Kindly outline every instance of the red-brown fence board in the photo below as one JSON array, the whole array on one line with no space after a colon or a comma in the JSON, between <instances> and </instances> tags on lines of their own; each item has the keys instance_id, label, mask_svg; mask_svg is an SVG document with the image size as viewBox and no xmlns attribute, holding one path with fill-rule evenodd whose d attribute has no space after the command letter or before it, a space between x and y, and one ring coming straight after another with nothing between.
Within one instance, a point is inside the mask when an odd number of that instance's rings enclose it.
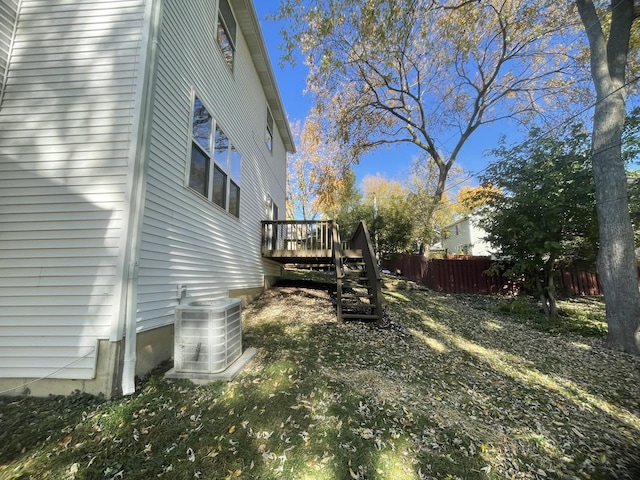
<instances>
[{"instance_id":1,"label":"red-brown fence board","mask_svg":"<svg viewBox=\"0 0 640 480\"><path fill-rule=\"evenodd\" d=\"M493 262L489 257L449 256L445 259L433 259L429 260L424 256L403 254L384 265L392 271L398 271L406 278L425 285L436 291L447 293L497 294L514 293L519 289L517 283L499 274L489 275L485 272L493 266ZM560 288L573 295L601 295L602 291L596 274L572 269L564 269L559 272Z\"/></svg>"},{"instance_id":2,"label":"red-brown fence board","mask_svg":"<svg viewBox=\"0 0 640 480\"><path fill-rule=\"evenodd\" d=\"M568 292L574 295L598 295L602 294L601 288L596 274L591 272L579 271L568 269L561 270L562 287Z\"/></svg>"},{"instance_id":3,"label":"red-brown fence board","mask_svg":"<svg viewBox=\"0 0 640 480\"><path fill-rule=\"evenodd\" d=\"M418 278L414 277L415 280L425 284L434 290L449 293L480 293L487 294L494 290L500 290L494 286L500 281L500 276L496 275L488 275L484 272L489 269L492 265L490 260L485 258L466 258L462 259L436 259L430 260L427 265L432 274L426 277ZM411 264L412 258L405 259L405 264Z\"/></svg>"}]
</instances>

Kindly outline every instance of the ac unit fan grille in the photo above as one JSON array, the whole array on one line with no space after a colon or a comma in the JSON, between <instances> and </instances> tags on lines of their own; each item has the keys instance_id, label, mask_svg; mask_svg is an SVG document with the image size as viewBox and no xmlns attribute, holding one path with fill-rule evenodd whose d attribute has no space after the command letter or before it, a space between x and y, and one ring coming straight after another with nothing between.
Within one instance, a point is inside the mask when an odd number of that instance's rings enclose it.
<instances>
[{"instance_id":1,"label":"ac unit fan grille","mask_svg":"<svg viewBox=\"0 0 640 480\"><path fill-rule=\"evenodd\" d=\"M232 299L217 301L196 301L176 308L175 338L174 347L174 367L177 372L192 373L218 373L223 371L242 354L241 304L239 300Z\"/></svg>"}]
</instances>

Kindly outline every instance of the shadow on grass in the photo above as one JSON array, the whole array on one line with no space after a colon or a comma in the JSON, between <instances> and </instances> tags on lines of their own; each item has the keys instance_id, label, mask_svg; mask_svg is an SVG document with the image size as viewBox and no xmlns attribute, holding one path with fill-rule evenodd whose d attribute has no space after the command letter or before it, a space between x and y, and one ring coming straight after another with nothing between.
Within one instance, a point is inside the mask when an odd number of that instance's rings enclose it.
<instances>
[{"instance_id":1,"label":"shadow on grass","mask_svg":"<svg viewBox=\"0 0 640 480\"><path fill-rule=\"evenodd\" d=\"M99 408L103 401L95 397L78 393L68 397L58 396L46 398L21 397L17 398L5 397L0 397L0 478L7 478L4 466L8 465L18 459L30 457L39 446L47 444L64 445L77 424L82 422L88 410Z\"/></svg>"},{"instance_id":2,"label":"shadow on grass","mask_svg":"<svg viewBox=\"0 0 640 480\"><path fill-rule=\"evenodd\" d=\"M576 347L574 352L559 340L517 325L513 327L498 317L453 298L408 290L386 292L392 325L386 331L364 323L338 324L327 292L290 287L270 291L245 310L244 347L256 347L260 353L235 381L198 387L186 382L167 383L154 376L135 396L104 402L84 400L71 412L49 400L26 399L20 421L8 422L15 412L7 399L0 399L3 431L0 435L0 478L148 479L236 478L259 479L383 479L588 478L634 478L638 451L638 409L629 408L631 400L638 397L638 373L628 371L635 363L613 353L600 376L587 370L596 369L602 357ZM584 370L585 382L599 382L598 389L613 388L607 380L626 378L630 383L618 385L620 402L589 393L577 382L578 366ZM61 408L60 416L37 437L31 430ZM568 361L578 364L565 372L555 363ZM557 360L544 371L545 355L552 355ZM608 366L625 369L624 375L612 376Z\"/></svg>"}]
</instances>

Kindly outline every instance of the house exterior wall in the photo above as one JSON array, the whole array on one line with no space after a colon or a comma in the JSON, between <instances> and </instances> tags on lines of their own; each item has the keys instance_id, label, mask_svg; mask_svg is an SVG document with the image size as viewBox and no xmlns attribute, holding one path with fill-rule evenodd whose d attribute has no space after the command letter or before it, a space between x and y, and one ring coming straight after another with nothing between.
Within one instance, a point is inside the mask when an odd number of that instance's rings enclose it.
<instances>
[{"instance_id":1,"label":"house exterior wall","mask_svg":"<svg viewBox=\"0 0 640 480\"><path fill-rule=\"evenodd\" d=\"M492 248L490 244L483 239L486 234L484 230L478 226L476 218L472 217L465 217L445 227L446 237L442 241L442 247L450 254L459 254L479 256L488 256L492 254Z\"/></svg>"},{"instance_id":2,"label":"house exterior wall","mask_svg":"<svg viewBox=\"0 0 640 480\"><path fill-rule=\"evenodd\" d=\"M274 133L273 152L269 151L264 140L267 99L239 23L233 72L226 63L216 40L217 1L194 1L188 10L180 0L165 0L163 5L150 147L138 279L138 331L144 331L173 323L178 284L187 286L187 297L225 298L230 294L263 288L266 277L280 275L280 266L261 258L261 220L266 220L265 202L268 196L284 211L286 154L282 139L277 129ZM195 94L203 102L215 121L219 123L242 157L240 201L240 215L238 219L186 187L190 158L193 98ZM245 0L230 3L236 14Z\"/></svg>"},{"instance_id":3,"label":"house exterior wall","mask_svg":"<svg viewBox=\"0 0 640 480\"><path fill-rule=\"evenodd\" d=\"M216 41L217 1L141 0L22 0L16 5L17 30L12 36L11 21L0 21L0 63L3 59L2 39L13 37L7 80L0 105L0 394L85 392L112 394L134 361L135 374L142 374L171 355L177 285L187 286L188 297L253 296L280 274L280 265L261 258L261 220L268 218L268 198L284 212L286 151L292 148L290 135L275 128L271 152L264 142L267 96L274 111L283 112L279 97L265 83L264 59L260 57L260 34L252 29L250 46L238 27L234 71L228 69ZM193 95L200 97L242 156L239 219L214 205L185 186L190 158ZM230 0L231 7L242 12L243 25L251 28L255 13L249 0ZM123 339L126 317L135 320L137 342ZM280 112L275 119L281 127L287 120ZM137 359L128 350L135 342Z\"/></svg>"},{"instance_id":4,"label":"house exterior wall","mask_svg":"<svg viewBox=\"0 0 640 480\"><path fill-rule=\"evenodd\" d=\"M448 254L454 254L465 253L465 249L468 249L471 243L471 238L468 218L464 218L445 227L445 237L442 241L442 246Z\"/></svg>"},{"instance_id":5,"label":"house exterior wall","mask_svg":"<svg viewBox=\"0 0 640 480\"><path fill-rule=\"evenodd\" d=\"M131 150L140 77L139 59L141 52L145 10L145 0L89 0L61 1L22 0L0 111L0 379L0 391L31 378L90 380L113 369L109 341L122 297L123 231L127 214L130 172L132 165ZM2 21L2 49L3 53L7 22ZM17 2L10 0L2 5L15 8ZM98 361L98 349L106 352ZM96 388L103 390L109 379ZM70 384L67 394L77 387Z\"/></svg>"},{"instance_id":6,"label":"house exterior wall","mask_svg":"<svg viewBox=\"0 0 640 480\"><path fill-rule=\"evenodd\" d=\"M478 224L478 219L472 215L469 219L470 239L471 247L472 245L471 255L480 256L490 256L495 252L491 244L484 240L486 233Z\"/></svg>"},{"instance_id":7,"label":"house exterior wall","mask_svg":"<svg viewBox=\"0 0 640 480\"><path fill-rule=\"evenodd\" d=\"M18 4L18 0L5 0L0 5L0 102L1 100L6 78L6 72L8 65L8 61L15 31L15 27L17 16Z\"/></svg>"}]
</instances>

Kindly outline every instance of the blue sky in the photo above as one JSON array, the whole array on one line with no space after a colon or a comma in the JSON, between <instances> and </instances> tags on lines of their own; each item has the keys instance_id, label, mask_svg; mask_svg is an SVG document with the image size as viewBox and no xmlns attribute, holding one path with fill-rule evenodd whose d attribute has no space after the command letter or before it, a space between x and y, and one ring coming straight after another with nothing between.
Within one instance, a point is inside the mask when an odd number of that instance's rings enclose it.
<instances>
[{"instance_id":1,"label":"blue sky","mask_svg":"<svg viewBox=\"0 0 640 480\"><path fill-rule=\"evenodd\" d=\"M305 87L306 67L300 62L294 67L287 65L283 68L279 66L281 53L280 48L282 41L280 33L280 25L270 20L265 20L266 15L276 12L279 2L275 0L256 0L254 4L261 24L263 34L277 81L281 96L290 122L304 121L311 104L311 97L304 94ZM358 183L367 175L373 175L380 174L386 178L401 180L407 176L412 157L417 153L417 147L396 147L392 149L382 147L361 160L360 164L354 167ZM496 146L501 134L509 135L509 126L505 124L480 129L473 134L462 151L459 155L457 164L467 172L477 172L486 166L490 159L484 155L487 150ZM471 179L468 184L476 183Z\"/></svg>"}]
</instances>

